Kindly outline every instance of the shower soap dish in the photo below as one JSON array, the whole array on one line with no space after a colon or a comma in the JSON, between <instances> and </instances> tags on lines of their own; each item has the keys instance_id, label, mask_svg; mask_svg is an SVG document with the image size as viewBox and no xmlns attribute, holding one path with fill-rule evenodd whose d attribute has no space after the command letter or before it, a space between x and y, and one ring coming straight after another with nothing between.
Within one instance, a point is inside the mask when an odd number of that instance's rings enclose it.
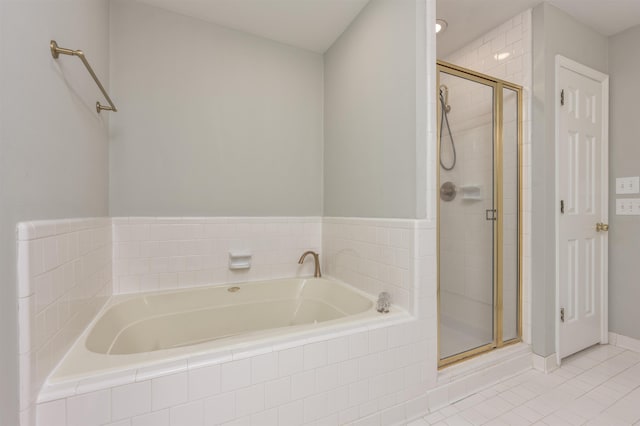
<instances>
[{"instance_id":1,"label":"shower soap dish","mask_svg":"<svg viewBox=\"0 0 640 426\"><path fill-rule=\"evenodd\" d=\"M229 251L229 270L235 270L248 269L251 267L252 255L250 251L243 251L239 250L237 251Z\"/></svg>"},{"instance_id":2,"label":"shower soap dish","mask_svg":"<svg viewBox=\"0 0 640 426\"><path fill-rule=\"evenodd\" d=\"M481 189L482 188L478 185L463 185L462 187L461 185L462 194L462 198L466 200L482 200Z\"/></svg>"}]
</instances>

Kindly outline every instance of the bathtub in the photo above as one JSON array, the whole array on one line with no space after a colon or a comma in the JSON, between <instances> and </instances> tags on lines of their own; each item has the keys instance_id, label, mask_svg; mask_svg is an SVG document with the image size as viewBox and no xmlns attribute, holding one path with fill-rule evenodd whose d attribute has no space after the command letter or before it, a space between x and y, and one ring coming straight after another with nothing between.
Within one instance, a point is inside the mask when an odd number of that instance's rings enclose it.
<instances>
[{"instance_id":1,"label":"bathtub","mask_svg":"<svg viewBox=\"0 0 640 426\"><path fill-rule=\"evenodd\" d=\"M333 337L341 333L350 333L406 321L411 316L400 308L392 306L389 313L377 313L375 298L341 282L322 278L304 278L201 287L184 290L113 296L77 341L47 381L38 399L42 402L104 387L127 383L169 371L176 372L197 364L220 363Z\"/></svg>"}]
</instances>

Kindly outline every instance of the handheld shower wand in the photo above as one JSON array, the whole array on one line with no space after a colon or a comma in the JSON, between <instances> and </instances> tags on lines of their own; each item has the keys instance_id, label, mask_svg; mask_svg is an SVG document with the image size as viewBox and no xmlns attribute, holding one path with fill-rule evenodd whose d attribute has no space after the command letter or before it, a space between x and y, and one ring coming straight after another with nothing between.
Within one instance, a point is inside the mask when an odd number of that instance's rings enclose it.
<instances>
[{"instance_id":1,"label":"handheld shower wand","mask_svg":"<svg viewBox=\"0 0 640 426\"><path fill-rule=\"evenodd\" d=\"M457 157L455 145L448 118L448 114L451 110L451 107L448 103L449 88L444 84L439 87L439 98L442 110L441 115L439 144L440 152L440 156L439 161L442 168L448 171L453 170L457 161ZM450 166L445 166L442 159L442 149L443 127L445 123L450 137L453 156L452 162Z\"/></svg>"}]
</instances>

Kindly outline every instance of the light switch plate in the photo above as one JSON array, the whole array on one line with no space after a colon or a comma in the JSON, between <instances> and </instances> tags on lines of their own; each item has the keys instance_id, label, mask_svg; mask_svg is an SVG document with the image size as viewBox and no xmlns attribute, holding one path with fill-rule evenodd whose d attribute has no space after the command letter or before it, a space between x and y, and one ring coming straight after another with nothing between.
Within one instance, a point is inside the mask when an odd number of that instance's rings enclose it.
<instances>
[{"instance_id":1,"label":"light switch plate","mask_svg":"<svg viewBox=\"0 0 640 426\"><path fill-rule=\"evenodd\" d=\"M616 178L616 194L636 194L640 193L640 177L623 177L619 178Z\"/></svg>"},{"instance_id":2,"label":"light switch plate","mask_svg":"<svg viewBox=\"0 0 640 426\"><path fill-rule=\"evenodd\" d=\"M640 215L640 198L625 198L623 199L616 199L616 215Z\"/></svg>"}]
</instances>

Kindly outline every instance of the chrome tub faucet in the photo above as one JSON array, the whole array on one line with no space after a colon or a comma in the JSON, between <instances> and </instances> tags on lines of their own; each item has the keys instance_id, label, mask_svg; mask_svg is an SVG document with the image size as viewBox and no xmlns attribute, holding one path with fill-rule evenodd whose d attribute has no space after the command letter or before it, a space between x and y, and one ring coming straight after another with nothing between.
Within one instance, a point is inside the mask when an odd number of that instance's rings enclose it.
<instances>
[{"instance_id":1,"label":"chrome tub faucet","mask_svg":"<svg viewBox=\"0 0 640 426\"><path fill-rule=\"evenodd\" d=\"M381 313L388 313L391 306L391 295L387 292L381 292L378 297L377 306L377 311Z\"/></svg>"}]
</instances>

